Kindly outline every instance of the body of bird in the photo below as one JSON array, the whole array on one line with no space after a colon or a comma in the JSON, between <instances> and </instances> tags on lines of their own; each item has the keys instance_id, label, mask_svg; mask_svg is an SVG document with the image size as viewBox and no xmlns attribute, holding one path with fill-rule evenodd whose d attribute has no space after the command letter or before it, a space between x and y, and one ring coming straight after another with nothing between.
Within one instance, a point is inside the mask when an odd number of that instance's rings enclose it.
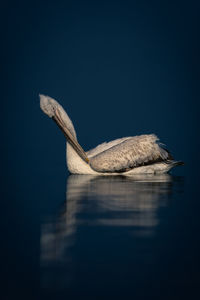
<instances>
[{"instance_id":1,"label":"body of bird","mask_svg":"<svg viewBox=\"0 0 200 300\"><path fill-rule=\"evenodd\" d=\"M40 107L48 116L54 120L63 132L67 140L67 145L66 158L69 171L73 174L113 175L126 175L141 174L164 173L168 172L172 167L183 164L183 162L175 161L168 150L164 149L158 142L157 136L153 134L142 135L117 139L110 142L101 144L92 150L85 152L79 144L77 140L76 133L72 122L63 107L56 101L48 96L40 95Z\"/></svg>"}]
</instances>

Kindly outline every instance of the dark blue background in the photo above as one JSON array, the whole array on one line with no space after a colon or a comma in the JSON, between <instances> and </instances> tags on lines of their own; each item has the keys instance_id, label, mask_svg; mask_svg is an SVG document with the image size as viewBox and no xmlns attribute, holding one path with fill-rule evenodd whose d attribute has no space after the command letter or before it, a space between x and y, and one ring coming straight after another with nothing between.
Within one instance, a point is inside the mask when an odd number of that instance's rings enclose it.
<instances>
[{"instance_id":1,"label":"dark blue background","mask_svg":"<svg viewBox=\"0 0 200 300\"><path fill-rule=\"evenodd\" d=\"M55 125L40 111L38 94L43 93L55 98L63 105L74 122L80 144L87 150L101 142L120 137L146 133L156 133L169 148L176 159L185 161L185 168L174 170L175 174L184 175L187 182L198 182L197 164L199 159L198 119L199 115L199 70L200 66L199 53L200 48L199 33L200 20L199 16L200 6L198 1L44 1L11 1L1 4L1 145L2 170L1 175L2 199L1 221L4 234L2 238L2 261L6 262L4 276L8 288L36 293L39 282L37 256L39 252L38 238L40 229L40 215L53 211L58 205L54 198L64 199L65 195L65 186L67 173L65 161L65 140ZM197 197L196 190L191 190L191 197ZM25 250L28 244L32 252Z\"/></svg>"},{"instance_id":2,"label":"dark blue background","mask_svg":"<svg viewBox=\"0 0 200 300\"><path fill-rule=\"evenodd\" d=\"M171 150L177 159L189 160L192 156L195 160L197 145L197 131L199 84L199 7L194 1L186 2L171 1L166 3L153 1L122 2L118 1L74 1L42 2L30 1L28 2L10 2L2 10L2 45L1 49L3 89L2 102L2 122L5 141L4 146L7 153L4 162L18 172L18 168L25 172L28 166L21 161L27 161L31 170L41 163L39 159L43 156L42 163L47 165L51 156L52 163L57 163L55 155L64 168L64 140L56 127L39 111L38 93L47 94L59 100L74 121L80 143L86 150L105 140L143 133L156 133Z\"/></svg>"}]
</instances>

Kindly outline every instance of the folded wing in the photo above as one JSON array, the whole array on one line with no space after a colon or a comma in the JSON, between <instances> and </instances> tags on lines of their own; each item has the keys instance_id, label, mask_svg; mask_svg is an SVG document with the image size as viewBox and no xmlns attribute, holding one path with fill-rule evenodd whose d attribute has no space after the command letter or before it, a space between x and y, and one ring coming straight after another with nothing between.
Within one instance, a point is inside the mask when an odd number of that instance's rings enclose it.
<instances>
[{"instance_id":1,"label":"folded wing","mask_svg":"<svg viewBox=\"0 0 200 300\"><path fill-rule=\"evenodd\" d=\"M117 144L95 155L90 158L90 165L95 171L100 172L106 172L110 173L115 172L124 172L136 167L173 159L169 152L161 147L158 143L158 138L153 134L148 135L144 135L132 137L121 141Z\"/></svg>"},{"instance_id":2,"label":"folded wing","mask_svg":"<svg viewBox=\"0 0 200 300\"><path fill-rule=\"evenodd\" d=\"M96 155L101 153L101 152L105 151L114 146L118 145L124 141L133 138L131 137L123 137L125 138L121 138L113 140L109 142L105 142L86 152L86 153L89 159L90 158L96 156Z\"/></svg>"}]
</instances>

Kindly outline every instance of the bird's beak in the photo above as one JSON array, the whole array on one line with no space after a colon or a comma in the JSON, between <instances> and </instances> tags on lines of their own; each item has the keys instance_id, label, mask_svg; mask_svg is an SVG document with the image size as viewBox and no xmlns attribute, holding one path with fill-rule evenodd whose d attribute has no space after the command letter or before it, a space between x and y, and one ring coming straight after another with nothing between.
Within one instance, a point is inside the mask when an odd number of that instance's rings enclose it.
<instances>
[{"instance_id":1,"label":"bird's beak","mask_svg":"<svg viewBox=\"0 0 200 300\"><path fill-rule=\"evenodd\" d=\"M58 109L56 109L53 117L52 118L56 123L62 131L67 139L68 141L74 149L79 155L86 163L89 163L89 160L85 152L71 133L68 129L63 121Z\"/></svg>"}]
</instances>

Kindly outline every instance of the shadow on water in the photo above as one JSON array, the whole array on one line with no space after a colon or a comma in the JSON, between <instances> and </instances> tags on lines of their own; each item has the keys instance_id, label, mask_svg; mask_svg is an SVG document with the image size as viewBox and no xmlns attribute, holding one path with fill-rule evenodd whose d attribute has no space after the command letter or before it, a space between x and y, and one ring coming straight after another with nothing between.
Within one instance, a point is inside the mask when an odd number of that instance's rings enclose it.
<instances>
[{"instance_id":1,"label":"shadow on water","mask_svg":"<svg viewBox=\"0 0 200 300\"><path fill-rule=\"evenodd\" d=\"M126 178L121 176L99 177L76 175L72 175L67 178L66 189L66 201L57 216L47 221L43 222L41 232L41 287L44 293L55 296L61 291L64 298L65 292L69 299L83 295L88 298L92 298L93 292L103 300L111 294L116 298L125 290L129 295L133 288L143 285L145 277L153 274L152 269L156 262L155 251L158 246L157 236L161 223L166 223L165 209L169 206L174 194L180 194L183 189L183 178L166 175L138 175Z\"/></svg>"}]
</instances>

